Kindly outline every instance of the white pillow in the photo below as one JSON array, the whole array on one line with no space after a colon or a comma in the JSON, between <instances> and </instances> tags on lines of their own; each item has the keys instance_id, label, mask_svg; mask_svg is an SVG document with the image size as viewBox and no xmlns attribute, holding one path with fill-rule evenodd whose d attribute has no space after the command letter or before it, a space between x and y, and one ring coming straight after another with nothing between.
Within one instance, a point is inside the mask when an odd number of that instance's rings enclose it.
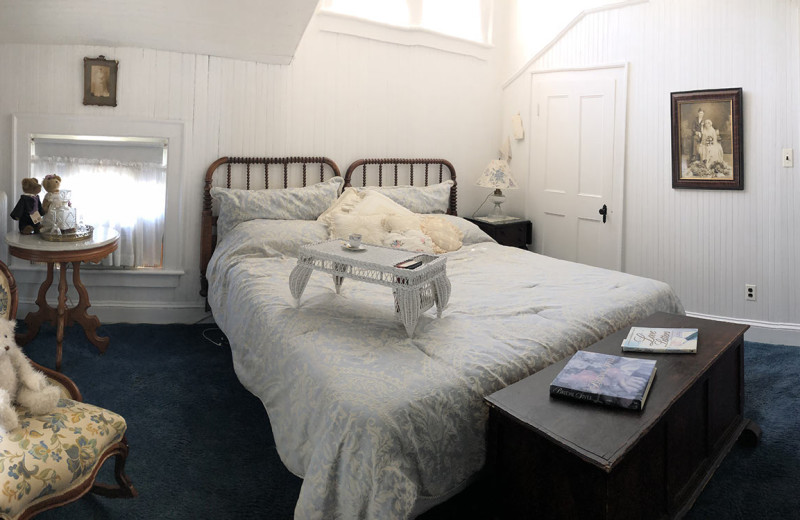
<instances>
[{"instance_id":1,"label":"white pillow","mask_svg":"<svg viewBox=\"0 0 800 520\"><path fill-rule=\"evenodd\" d=\"M484 242L495 242L495 240L493 239L476 225L460 217L446 214L444 215L434 215L440 218L445 219L459 229L462 234L462 245L469 245Z\"/></svg>"},{"instance_id":2,"label":"white pillow","mask_svg":"<svg viewBox=\"0 0 800 520\"><path fill-rule=\"evenodd\" d=\"M333 217L332 225L330 228L330 237L333 239L347 239L352 233L357 233L362 235L362 243L377 245L381 245L387 233L383 226L383 217L379 215L358 215L340 214Z\"/></svg>"},{"instance_id":3,"label":"white pillow","mask_svg":"<svg viewBox=\"0 0 800 520\"><path fill-rule=\"evenodd\" d=\"M438 184L426 186L386 186L380 187L370 186L357 189L361 190L375 191L386 196L395 202L415 213L425 214L426 213L446 213L449 206L451 188L454 184L454 180L448 180Z\"/></svg>"},{"instance_id":4,"label":"white pillow","mask_svg":"<svg viewBox=\"0 0 800 520\"><path fill-rule=\"evenodd\" d=\"M440 216L426 216L421 219L421 231L426 235L430 237L434 243L434 252L438 254L459 250L462 246L462 240L463 234L457 227Z\"/></svg>"},{"instance_id":5,"label":"white pillow","mask_svg":"<svg viewBox=\"0 0 800 520\"><path fill-rule=\"evenodd\" d=\"M330 228L331 224L335 215L349 213L361 200L361 198L358 191L351 187L344 190L341 196L338 197L334 203L317 218L318 221L323 223Z\"/></svg>"},{"instance_id":6,"label":"white pillow","mask_svg":"<svg viewBox=\"0 0 800 520\"><path fill-rule=\"evenodd\" d=\"M386 216L390 214L412 216L413 212L379 192L369 190L358 193L362 201L356 204L350 212L351 214L366 215L379 215Z\"/></svg>"},{"instance_id":7,"label":"white pillow","mask_svg":"<svg viewBox=\"0 0 800 520\"><path fill-rule=\"evenodd\" d=\"M383 245L388 247L416 252L433 254L435 246L430 238L418 230L409 230L404 232L394 232L388 233L384 239Z\"/></svg>"},{"instance_id":8,"label":"white pillow","mask_svg":"<svg viewBox=\"0 0 800 520\"><path fill-rule=\"evenodd\" d=\"M384 219L384 227L389 232L397 232L402 233L406 231L413 230L420 231L421 229L422 220L420 216L415 214L389 214Z\"/></svg>"},{"instance_id":9,"label":"white pillow","mask_svg":"<svg viewBox=\"0 0 800 520\"><path fill-rule=\"evenodd\" d=\"M211 196L218 199L220 204L217 232L219 239L241 222L257 219L288 220L315 220L335 201L344 182L343 177L333 177L328 181L301 188L253 190L231 189L213 186L210 191Z\"/></svg>"}]
</instances>

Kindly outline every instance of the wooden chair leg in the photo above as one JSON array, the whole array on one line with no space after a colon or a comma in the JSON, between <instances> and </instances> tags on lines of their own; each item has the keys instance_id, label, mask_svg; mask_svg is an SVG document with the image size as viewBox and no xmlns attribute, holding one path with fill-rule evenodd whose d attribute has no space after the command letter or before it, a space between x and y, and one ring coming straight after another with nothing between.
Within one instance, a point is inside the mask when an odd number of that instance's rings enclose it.
<instances>
[{"instance_id":1,"label":"wooden chair leg","mask_svg":"<svg viewBox=\"0 0 800 520\"><path fill-rule=\"evenodd\" d=\"M112 486L105 484L95 482L91 490L91 492L104 497L111 498L132 498L138 496L138 493L130 480L125 473L125 464L128 453L128 446L127 439L124 437L117 445L115 456L115 468L114 470L117 486Z\"/></svg>"}]
</instances>

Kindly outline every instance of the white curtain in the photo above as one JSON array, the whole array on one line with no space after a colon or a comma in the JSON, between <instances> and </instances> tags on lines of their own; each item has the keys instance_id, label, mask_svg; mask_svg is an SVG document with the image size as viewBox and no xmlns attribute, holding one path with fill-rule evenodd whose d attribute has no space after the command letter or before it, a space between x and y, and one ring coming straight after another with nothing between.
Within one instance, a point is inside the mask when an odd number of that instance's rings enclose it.
<instances>
[{"instance_id":1,"label":"white curtain","mask_svg":"<svg viewBox=\"0 0 800 520\"><path fill-rule=\"evenodd\" d=\"M125 267L153 267L162 265L162 250L164 235L164 220L166 196L166 166L153 163L126 163L116 161L78 158L33 156L32 161L32 175L41 181L46 175L55 174L61 176L61 189L70 190L72 205L76 210L78 221L93 226L106 226L116 229L120 234L119 248L101 263L106 266Z\"/></svg>"}]
</instances>

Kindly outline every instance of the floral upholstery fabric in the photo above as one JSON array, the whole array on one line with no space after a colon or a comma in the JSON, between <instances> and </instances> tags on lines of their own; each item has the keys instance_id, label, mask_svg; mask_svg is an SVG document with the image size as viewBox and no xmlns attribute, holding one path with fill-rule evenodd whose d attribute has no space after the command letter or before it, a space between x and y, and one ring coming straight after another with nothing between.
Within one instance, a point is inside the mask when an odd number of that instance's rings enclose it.
<instances>
[{"instance_id":1,"label":"floral upholstery fabric","mask_svg":"<svg viewBox=\"0 0 800 520\"><path fill-rule=\"evenodd\" d=\"M0 318L5 319L9 319L9 314L11 302L11 299L8 281L5 276L0 276Z\"/></svg>"},{"instance_id":2,"label":"floral upholstery fabric","mask_svg":"<svg viewBox=\"0 0 800 520\"><path fill-rule=\"evenodd\" d=\"M121 440L127 428L124 418L115 413L93 405L62 398L53 412L35 417L24 408L19 408L20 427L0 437L0 519L11 520L17 518L32 504L63 493L79 485L89 478L99 458L107 448Z\"/></svg>"}]
</instances>

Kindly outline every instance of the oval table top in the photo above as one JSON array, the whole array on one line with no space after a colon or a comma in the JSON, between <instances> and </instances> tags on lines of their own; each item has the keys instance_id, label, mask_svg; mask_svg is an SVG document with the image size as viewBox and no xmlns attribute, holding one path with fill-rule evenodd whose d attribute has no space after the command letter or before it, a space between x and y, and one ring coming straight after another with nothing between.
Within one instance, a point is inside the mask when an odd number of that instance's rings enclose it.
<instances>
[{"instance_id":1,"label":"oval table top","mask_svg":"<svg viewBox=\"0 0 800 520\"><path fill-rule=\"evenodd\" d=\"M117 248L119 240L119 231L106 227L95 227L91 237L83 240L58 242L45 240L37 234L29 235L23 235L16 231L8 233L5 238L10 254L19 258L35 261L46 262L75 262L80 261L97 262L112 252Z\"/></svg>"}]
</instances>

